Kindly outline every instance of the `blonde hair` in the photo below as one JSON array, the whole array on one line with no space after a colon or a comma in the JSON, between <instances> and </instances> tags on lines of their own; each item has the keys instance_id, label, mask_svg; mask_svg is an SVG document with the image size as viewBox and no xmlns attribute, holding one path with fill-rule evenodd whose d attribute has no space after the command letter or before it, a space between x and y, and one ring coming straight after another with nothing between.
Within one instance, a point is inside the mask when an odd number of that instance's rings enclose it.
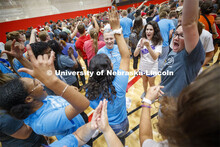
<instances>
[{"instance_id":1,"label":"blonde hair","mask_svg":"<svg viewBox=\"0 0 220 147\"><path fill-rule=\"evenodd\" d=\"M98 31L94 28L93 27L90 31L90 35L93 40L93 47L95 50L95 55L97 53L98 49Z\"/></svg>"}]
</instances>

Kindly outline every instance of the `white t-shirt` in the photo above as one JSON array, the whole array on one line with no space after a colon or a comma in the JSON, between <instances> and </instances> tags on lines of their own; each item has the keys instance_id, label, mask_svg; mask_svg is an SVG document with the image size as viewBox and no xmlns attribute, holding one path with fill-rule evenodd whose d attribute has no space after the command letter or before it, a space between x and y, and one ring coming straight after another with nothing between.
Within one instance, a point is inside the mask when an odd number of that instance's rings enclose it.
<instances>
[{"instance_id":1,"label":"white t-shirt","mask_svg":"<svg viewBox=\"0 0 220 147\"><path fill-rule=\"evenodd\" d=\"M158 72L158 59L156 60L153 59L148 50L146 46L144 46L140 51L140 61L139 70L144 74L153 75L150 73L154 72ZM156 52L160 53L161 55L162 51L162 45L163 44L159 45L154 46L151 40L150 42L151 48ZM140 43L142 39L140 39L137 46L139 46Z\"/></svg>"},{"instance_id":2,"label":"white t-shirt","mask_svg":"<svg viewBox=\"0 0 220 147\"><path fill-rule=\"evenodd\" d=\"M4 43L0 42L0 51L1 49L0 53L5 50L5 49L4 45L5 47ZM2 56L0 58L7 59L8 59L7 54L2 54Z\"/></svg>"},{"instance_id":3,"label":"white t-shirt","mask_svg":"<svg viewBox=\"0 0 220 147\"><path fill-rule=\"evenodd\" d=\"M211 33L204 29L203 28L201 35L200 34L200 39L202 43L206 53L213 51L214 51L214 47L212 35Z\"/></svg>"},{"instance_id":4,"label":"white t-shirt","mask_svg":"<svg viewBox=\"0 0 220 147\"><path fill-rule=\"evenodd\" d=\"M151 139L147 139L143 142L142 147L169 147L168 142L167 140L161 142L157 142Z\"/></svg>"},{"instance_id":5,"label":"white t-shirt","mask_svg":"<svg viewBox=\"0 0 220 147\"><path fill-rule=\"evenodd\" d=\"M109 23L105 25L104 30L109 29L111 29L111 27Z\"/></svg>"},{"instance_id":6,"label":"white t-shirt","mask_svg":"<svg viewBox=\"0 0 220 147\"><path fill-rule=\"evenodd\" d=\"M212 35L210 32L204 29L203 28L201 35L200 34L200 39L203 45L204 49L206 53L213 51L214 51L214 47ZM199 75L202 73L203 69L202 66L198 74Z\"/></svg>"},{"instance_id":7,"label":"white t-shirt","mask_svg":"<svg viewBox=\"0 0 220 147\"><path fill-rule=\"evenodd\" d=\"M90 33L90 31L93 27L92 23L87 29L87 32Z\"/></svg>"}]
</instances>

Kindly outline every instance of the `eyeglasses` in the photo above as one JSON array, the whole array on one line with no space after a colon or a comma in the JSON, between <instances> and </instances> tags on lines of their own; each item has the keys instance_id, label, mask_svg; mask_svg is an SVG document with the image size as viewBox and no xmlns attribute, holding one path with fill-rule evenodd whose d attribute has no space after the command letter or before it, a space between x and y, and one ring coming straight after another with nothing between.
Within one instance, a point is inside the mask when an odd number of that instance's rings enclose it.
<instances>
[{"instance_id":1,"label":"eyeglasses","mask_svg":"<svg viewBox=\"0 0 220 147\"><path fill-rule=\"evenodd\" d=\"M44 84L38 80L37 79L33 79L34 86L35 85L36 85L32 90L31 90L29 94L30 94L40 86L44 86ZM37 85L35 84L36 83L37 83Z\"/></svg>"},{"instance_id":2,"label":"eyeglasses","mask_svg":"<svg viewBox=\"0 0 220 147\"><path fill-rule=\"evenodd\" d=\"M174 39L177 35L178 39L184 39L184 35L182 34L180 34L176 32L174 34Z\"/></svg>"}]
</instances>

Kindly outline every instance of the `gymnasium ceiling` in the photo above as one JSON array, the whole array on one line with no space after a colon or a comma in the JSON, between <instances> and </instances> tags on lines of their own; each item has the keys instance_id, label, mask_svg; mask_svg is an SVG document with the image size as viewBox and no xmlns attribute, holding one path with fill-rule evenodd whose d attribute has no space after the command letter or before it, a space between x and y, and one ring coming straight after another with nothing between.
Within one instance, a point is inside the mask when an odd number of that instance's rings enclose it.
<instances>
[{"instance_id":1,"label":"gymnasium ceiling","mask_svg":"<svg viewBox=\"0 0 220 147\"><path fill-rule=\"evenodd\" d=\"M4 22L9 21L22 19L49 15L62 13L75 11L82 10L97 8L110 6L111 4L111 0L0 0L0 22Z\"/></svg>"}]
</instances>

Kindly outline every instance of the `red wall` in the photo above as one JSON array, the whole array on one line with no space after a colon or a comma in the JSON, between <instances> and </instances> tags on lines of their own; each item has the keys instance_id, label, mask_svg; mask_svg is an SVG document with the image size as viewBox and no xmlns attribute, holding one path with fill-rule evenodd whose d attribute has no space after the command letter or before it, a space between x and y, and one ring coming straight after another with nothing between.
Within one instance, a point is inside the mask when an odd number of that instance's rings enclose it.
<instances>
[{"instance_id":1,"label":"red wall","mask_svg":"<svg viewBox=\"0 0 220 147\"><path fill-rule=\"evenodd\" d=\"M91 9L87 10L77 11L65 13L58 14L45 16L19 20L12 21L0 23L0 42L6 42L6 32L9 32L21 29L23 29L27 30L28 27L33 26L34 28L38 26L39 25L43 25L45 21L46 22L49 22L49 20L52 20L56 22L59 18L61 20L63 19L74 18L77 16L85 16L88 14L93 14L106 11L109 8L111 7L103 7L101 8ZM134 4L122 6L119 6L118 9L126 9L133 6L136 7L140 5L142 3L138 3ZM144 5L148 5L150 3L155 4L159 3L158 4L166 0L155 0L147 3Z\"/></svg>"},{"instance_id":2,"label":"red wall","mask_svg":"<svg viewBox=\"0 0 220 147\"><path fill-rule=\"evenodd\" d=\"M128 5L120 6L116 7L119 9L126 9L130 7L135 7L135 8L139 6L142 2L141 3L137 3ZM148 1L148 2L144 4L147 6L150 4L159 4L165 1L169 1L167 0L150 0L152 1Z\"/></svg>"}]
</instances>

